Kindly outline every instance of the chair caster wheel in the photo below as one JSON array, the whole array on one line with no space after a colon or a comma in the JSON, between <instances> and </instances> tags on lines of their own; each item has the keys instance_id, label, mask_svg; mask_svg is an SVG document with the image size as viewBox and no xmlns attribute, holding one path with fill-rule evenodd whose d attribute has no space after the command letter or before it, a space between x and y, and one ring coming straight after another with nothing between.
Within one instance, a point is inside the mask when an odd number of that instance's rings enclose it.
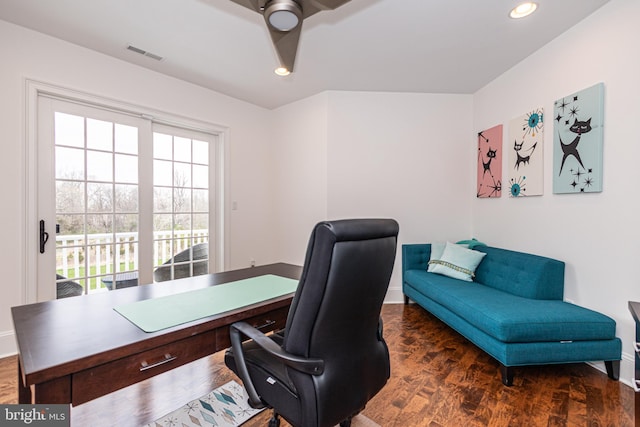
<instances>
[{"instance_id":1,"label":"chair caster wheel","mask_svg":"<svg viewBox=\"0 0 640 427\"><path fill-rule=\"evenodd\" d=\"M274 414L270 419L268 425L268 427L279 427L280 425L280 420L278 416Z\"/></svg>"}]
</instances>

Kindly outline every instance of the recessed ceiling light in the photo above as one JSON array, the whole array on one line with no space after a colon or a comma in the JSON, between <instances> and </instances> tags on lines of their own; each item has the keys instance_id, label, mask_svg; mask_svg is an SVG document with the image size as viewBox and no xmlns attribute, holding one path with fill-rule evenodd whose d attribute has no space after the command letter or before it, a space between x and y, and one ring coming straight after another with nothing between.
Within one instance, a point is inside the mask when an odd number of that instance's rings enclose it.
<instances>
[{"instance_id":1,"label":"recessed ceiling light","mask_svg":"<svg viewBox=\"0 0 640 427\"><path fill-rule=\"evenodd\" d=\"M533 2L525 2L512 9L509 15L512 18L516 19L523 18L533 13L537 8L537 3Z\"/></svg>"},{"instance_id":2,"label":"recessed ceiling light","mask_svg":"<svg viewBox=\"0 0 640 427\"><path fill-rule=\"evenodd\" d=\"M290 74L290 72L287 68L283 67L279 67L274 70L274 71L277 75L282 76L286 76Z\"/></svg>"}]
</instances>

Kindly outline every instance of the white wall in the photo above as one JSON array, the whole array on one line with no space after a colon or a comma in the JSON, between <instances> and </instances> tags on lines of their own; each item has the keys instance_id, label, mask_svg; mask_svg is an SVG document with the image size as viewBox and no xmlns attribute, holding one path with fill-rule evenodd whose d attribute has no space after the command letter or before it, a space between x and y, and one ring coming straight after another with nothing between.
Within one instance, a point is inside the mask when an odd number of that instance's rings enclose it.
<instances>
[{"instance_id":1,"label":"white wall","mask_svg":"<svg viewBox=\"0 0 640 427\"><path fill-rule=\"evenodd\" d=\"M269 119L273 112L198 87L5 22L0 20L0 55L2 62L0 69L0 128L2 132L0 147L3 156L0 176L4 203L0 212L3 240L0 250L3 272L0 290L0 356L15 352L15 343L10 308L25 302L25 185L25 79L32 79L92 94L219 125L228 129L229 141L228 201L237 201L238 210L228 212L228 236L229 246L226 268L247 267L250 256L258 260L271 260L278 255L272 252L273 230L273 163L263 160L271 158L272 127Z\"/></svg>"},{"instance_id":2,"label":"white wall","mask_svg":"<svg viewBox=\"0 0 640 427\"><path fill-rule=\"evenodd\" d=\"M472 204L473 234L491 245L536 253L566 261L565 299L609 315L617 321L617 334L623 341L623 363L621 375L626 383L632 379L634 325L627 307L628 300L640 301L640 282L636 271L640 257L640 229L637 218L640 207L640 187L636 183L640 156L640 140L636 127L640 113L640 61L637 55L637 43L640 38L640 3L636 0L614 0L562 35L475 94L474 99L474 131L479 131L500 123L505 124L504 137L506 141L509 120L540 106L544 107L545 118L544 155L545 182L543 196L520 199L509 198L507 193L500 199L475 199ZM553 101L599 82L605 83L604 160L603 192L573 195L552 193ZM502 171L508 171L505 158Z\"/></svg>"},{"instance_id":3,"label":"white wall","mask_svg":"<svg viewBox=\"0 0 640 427\"><path fill-rule=\"evenodd\" d=\"M474 175L467 166L469 150L473 151L472 140L472 96L465 95L347 92L329 92L327 175L327 215L330 219L356 217L388 217L396 219L400 225L398 253L387 301L401 301L401 255L400 246L404 243L428 242L438 240L457 240L469 238L471 229L470 207L473 188L469 185Z\"/></svg>"},{"instance_id":4,"label":"white wall","mask_svg":"<svg viewBox=\"0 0 640 427\"><path fill-rule=\"evenodd\" d=\"M401 244L436 240L468 238L471 227L469 194L474 190L470 184L473 173L467 168L451 168L452 164L466 164L472 135L472 97L468 95L445 95L355 92L327 92L280 108L275 111L276 134L273 154L277 159L275 200L278 206L276 223L279 228L278 246L284 261L302 264L309 234L313 225L321 220L363 217L392 217L401 224L398 253L387 301L401 301Z\"/></svg>"},{"instance_id":5,"label":"white wall","mask_svg":"<svg viewBox=\"0 0 640 427\"><path fill-rule=\"evenodd\" d=\"M277 167L274 171L275 194L274 199L278 213L273 224L278 230L277 251L282 261L302 265L304 260L308 238L314 225L319 222L327 219L327 144L328 114L327 93L308 98L274 110L276 131L273 143L272 158Z\"/></svg>"}]
</instances>

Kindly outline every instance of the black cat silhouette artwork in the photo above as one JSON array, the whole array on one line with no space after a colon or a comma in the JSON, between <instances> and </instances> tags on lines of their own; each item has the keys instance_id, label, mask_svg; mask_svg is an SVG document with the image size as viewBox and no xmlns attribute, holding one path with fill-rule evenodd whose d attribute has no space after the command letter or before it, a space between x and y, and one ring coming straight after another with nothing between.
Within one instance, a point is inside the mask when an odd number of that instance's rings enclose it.
<instances>
[{"instance_id":1,"label":"black cat silhouette artwork","mask_svg":"<svg viewBox=\"0 0 640 427\"><path fill-rule=\"evenodd\" d=\"M569 130L572 132L577 134L576 138L572 142L568 144L564 144L560 136L560 146L563 152L563 157L561 163L559 175L561 175L566 159L570 156L575 157L578 162L584 168L580 155L578 151L578 145L580 141L582 134L587 133L592 130L591 123L591 117L586 121L579 121L575 118L574 124L570 126Z\"/></svg>"},{"instance_id":2,"label":"black cat silhouette artwork","mask_svg":"<svg viewBox=\"0 0 640 427\"><path fill-rule=\"evenodd\" d=\"M529 164L531 157L537 146L537 142L532 145L529 149L525 150L529 155L523 156L521 154L522 149L525 142L518 144L517 141L514 141L514 151L516 151L517 159L514 168L519 171L520 164Z\"/></svg>"},{"instance_id":3,"label":"black cat silhouette artwork","mask_svg":"<svg viewBox=\"0 0 640 427\"><path fill-rule=\"evenodd\" d=\"M488 159L486 163L484 162L486 161L482 160L483 168L483 178L485 174L484 173L489 172L491 176L491 164L492 160L496 157L497 150L493 150L489 148L486 154L486 155Z\"/></svg>"}]
</instances>

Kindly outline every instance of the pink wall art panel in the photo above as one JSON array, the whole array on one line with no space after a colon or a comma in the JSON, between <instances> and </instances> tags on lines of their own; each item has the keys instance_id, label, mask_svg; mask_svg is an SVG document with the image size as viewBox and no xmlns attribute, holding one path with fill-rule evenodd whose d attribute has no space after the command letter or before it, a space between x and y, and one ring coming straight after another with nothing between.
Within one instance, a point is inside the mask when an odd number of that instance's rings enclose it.
<instances>
[{"instance_id":1,"label":"pink wall art panel","mask_svg":"<svg viewBox=\"0 0 640 427\"><path fill-rule=\"evenodd\" d=\"M478 152L477 175L477 198L496 198L501 196L502 184L502 143L503 125L498 125L494 127L478 133Z\"/></svg>"},{"instance_id":2,"label":"pink wall art panel","mask_svg":"<svg viewBox=\"0 0 640 427\"><path fill-rule=\"evenodd\" d=\"M506 148L508 155L509 192L511 197L537 196L543 194L543 148L544 140L543 135L544 125L542 108L538 108L510 121L509 126L509 137Z\"/></svg>"}]
</instances>

